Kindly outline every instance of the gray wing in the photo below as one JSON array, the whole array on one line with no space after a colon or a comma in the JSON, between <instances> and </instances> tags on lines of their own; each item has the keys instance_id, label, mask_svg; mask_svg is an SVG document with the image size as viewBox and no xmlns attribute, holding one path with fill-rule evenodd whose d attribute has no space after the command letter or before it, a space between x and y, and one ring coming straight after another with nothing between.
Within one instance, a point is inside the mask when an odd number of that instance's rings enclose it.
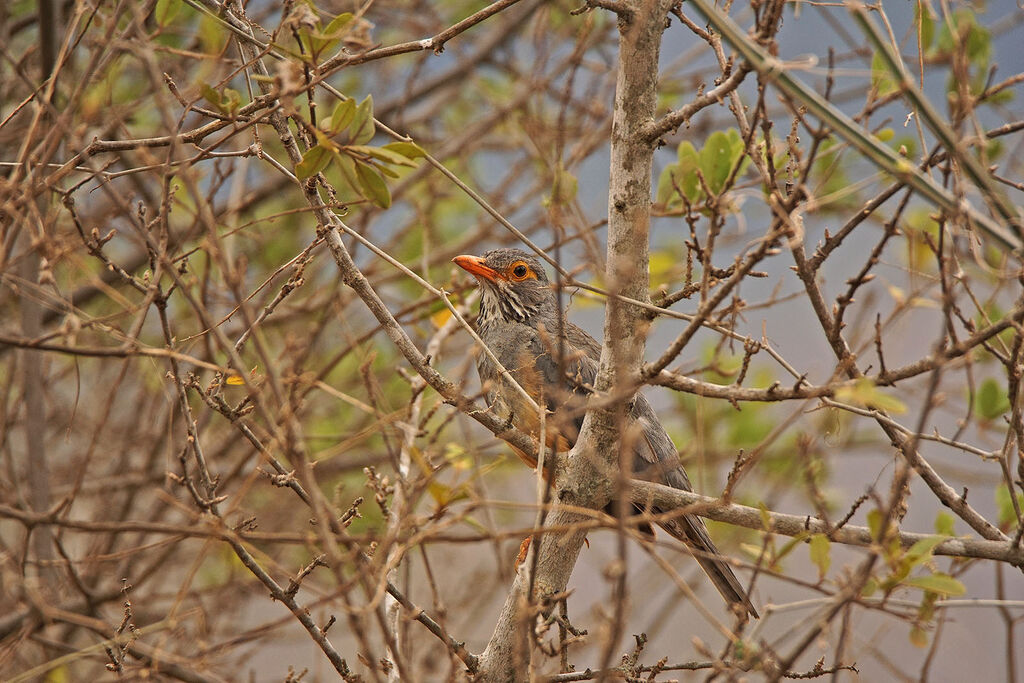
<instances>
[{"instance_id":1,"label":"gray wing","mask_svg":"<svg viewBox=\"0 0 1024 683\"><path fill-rule=\"evenodd\" d=\"M635 396L631 413L639 434L635 440L633 470L636 477L691 492L692 485L679 460L677 450L645 396L639 393ZM722 557L711 539L701 518L692 514L659 524L674 537L682 541L694 550L694 557L727 602L737 605L756 618L758 614L730 566ZM582 330L571 324L565 332L572 345L586 352L586 357L580 360L580 374L592 388L596 374L601 346ZM578 418L577 431L582 423L582 414ZM665 511L654 509L655 514Z\"/></svg>"}]
</instances>

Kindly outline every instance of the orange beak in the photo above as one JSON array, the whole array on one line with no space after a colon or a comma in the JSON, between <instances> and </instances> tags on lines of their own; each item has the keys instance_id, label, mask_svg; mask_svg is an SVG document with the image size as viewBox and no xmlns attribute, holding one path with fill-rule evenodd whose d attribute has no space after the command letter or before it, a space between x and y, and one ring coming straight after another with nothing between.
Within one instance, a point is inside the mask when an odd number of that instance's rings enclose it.
<instances>
[{"instance_id":1,"label":"orange beak","mask_svg":"<svg viewBox=\"0 0 1024 683\"><path fill-rule=\"evenodd\" d=\"M487 266L481 257L470 255L459 255L452 259L453 262L471 274L479 278L484 278L495 283L500 276L499 272Z\"/></svg>"}]
</instances>

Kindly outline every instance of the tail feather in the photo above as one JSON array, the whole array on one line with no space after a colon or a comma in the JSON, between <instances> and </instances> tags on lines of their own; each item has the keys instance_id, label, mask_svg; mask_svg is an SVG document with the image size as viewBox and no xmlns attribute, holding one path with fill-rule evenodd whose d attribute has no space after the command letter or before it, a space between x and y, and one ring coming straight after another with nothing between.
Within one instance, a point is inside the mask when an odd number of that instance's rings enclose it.
<instances>
[{"instance_id":1,"label":"tail feather","mask_svg":"<svg viewBox=\"0 0 1024 683\"><path fill-rule=\"evenodd\" d=\"M694 557L724 599L731 604L740 606L752 617L759 619L759 615L729 564L721 555L712 541L702 520L693 516L686 516L681 519L669 521L660 525L673 536L682 541L695 551Z\"/></svg>"}]
</instances>

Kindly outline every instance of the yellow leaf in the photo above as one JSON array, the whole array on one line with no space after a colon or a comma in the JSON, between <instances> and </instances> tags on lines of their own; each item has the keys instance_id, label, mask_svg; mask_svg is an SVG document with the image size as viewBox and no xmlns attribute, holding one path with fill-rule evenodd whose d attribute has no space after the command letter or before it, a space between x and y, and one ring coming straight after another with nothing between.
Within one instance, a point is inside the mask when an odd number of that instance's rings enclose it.
<instances>
[{"instance_id":1,"label":"yellow leaf","mask_svg":"<svg viewBox=\"0 0 1024 683\"><path fill-rule=\"evenodd\" d=\"M239 374L229 374L225 380L225 384L232 386L240 386L245 385L245 379ZM258 366L254 366L250 371L250 380L255 380L258 376L257 374Z\"/></svg>"},{"instance_id":2,"label":"yellow leaf","mask_svg":"<svg viewBox=\"0 0 1024 683\"><path fill-rule=\"evenodd\" d=\"M835 391L835 398L840 401L897 414L905 413L907 409L903 402L879 389L870 378L864 377L842 386Z\"/></svg>"},{"instance_id":3,"label":"yellow leaf","mask_svg":"<svg viewBox=\"0 0 1024 683\"><path fill-rule=\"evenodd\" d=\"M447 308L443 308L430 316L430 320L437 329L441 328L451 319L452 315L451 311Z\"/></svg>"}]
</instances>

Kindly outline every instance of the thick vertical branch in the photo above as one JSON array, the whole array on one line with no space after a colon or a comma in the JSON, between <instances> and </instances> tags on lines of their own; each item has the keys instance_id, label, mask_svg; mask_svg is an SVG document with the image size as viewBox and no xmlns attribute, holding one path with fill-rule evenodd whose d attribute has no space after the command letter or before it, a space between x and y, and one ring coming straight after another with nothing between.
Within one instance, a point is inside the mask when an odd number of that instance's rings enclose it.
<instances>
[{"instance_id":1,"label":"thick vertical branch","mask_svg":"<svg viewBox=\"0 0 1024 683\"><path fill-rule=\"evenodd\" d=\"M638 375L644 352L647 324L640 308L624 304L618 296L648 302L648 247L653 149L643 132L654 120L661 38L671 1L645 0L619 16L620 48L613 121L608 215L609 219L606 278L613 296L608 301L600 369L596 381L597 391L611 391L617 386L629 386ZM516 681L527 680L533 617L553 607L550 598L565 589L585 537L583 530L568 533L546 534L532 552L539 552L533 595L527 598L529 558L521 566L486 651L481 656L477 681ZM556 500L570 506L601 509L612 498L611 473L617 464L621 431L614 406L589 412L566 467L556 477ZM558 507L546 520L547 528L580 522L582 515Z\"/></svg>"}]
</instances>

